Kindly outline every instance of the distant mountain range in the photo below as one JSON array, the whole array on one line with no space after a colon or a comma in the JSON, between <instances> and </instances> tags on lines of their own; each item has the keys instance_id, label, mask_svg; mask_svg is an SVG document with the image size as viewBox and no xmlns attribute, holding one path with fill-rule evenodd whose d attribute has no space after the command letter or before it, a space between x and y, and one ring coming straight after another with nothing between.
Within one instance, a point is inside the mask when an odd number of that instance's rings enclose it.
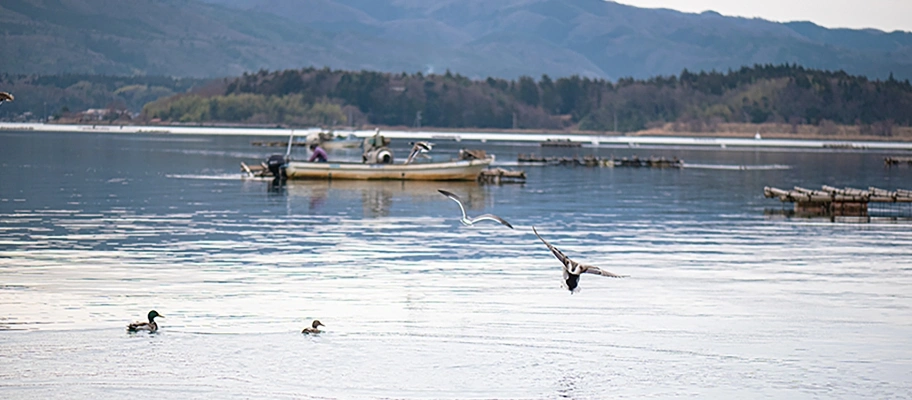
<instances>
[{"instance_id":1,"label":"distant mountain range","mask_svg":"<svg viewBox=\"0 0 912 400\"><path fill-rule=\"evenodd\" d=\"M6 0L0 3L0 72L38 74L73 73L207 77L237 76L245 72L327 66L335 69L439 73L449 70L472 78L577 75L610 79L677 74L684 70L724 70L745 65L793 63L816 69L839 70L875 78L885 78L891 73L898 79L912 79L912 33L824 28L808 22L779 23L762 20L727 17L714 13L690 14L664 9L644 9L598 0L84 0Z\"/></svg>"}]
</instances>

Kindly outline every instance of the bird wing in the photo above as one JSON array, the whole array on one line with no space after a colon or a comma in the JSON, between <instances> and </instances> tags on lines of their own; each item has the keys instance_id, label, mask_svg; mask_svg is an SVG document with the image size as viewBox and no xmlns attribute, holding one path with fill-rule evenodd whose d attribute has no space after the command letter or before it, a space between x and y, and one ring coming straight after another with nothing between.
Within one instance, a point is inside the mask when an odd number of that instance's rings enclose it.
<instances>
[{"instance_id":1,"label":"bird wing","mask_svg":"<svg viewBox=\"0 0 912 400\"><path fill-rule=\"evenodd\" d=\"M540 240L546 244L555 256L557 258L564 264L564 279L566 280L568 274L578 275L583 273L587 273L616 278L621 278L628 277L625 275L619 275L590 265L582 264L571 259L565 255L558 249L543 239L533 227L533 231Z\"/></svg>"},{"instance_id":2,"label":"bird wing","mask_svg":"<svg viewBox=\"0 0 912 400\"><path fill-rule=\"evenodd\" d=\"M569 267L571 267L575 262L571 260L559 250L559 249L552 245L540 236L533 225L533 231L538 238L547 246L552 253L564 266L565 270Z\"/></svg>"},{"instance_id":3,"label":"bird wing","mask_svg":"<svg viewBox=\"0 0 912 400\"><path fill-rule=\"evenodd\" d=\"M12 101L14 100L14 96L11 94L7 92L0 92L0 102L5 101Z\"/></svg>"},{"instance_id":4,"label":"bird wing","mask_svg":"<svg viewBox=\"0 0 912 400\"><path fill-rule=\"evenodd\" d=\"M456 194L446 191L447 190L438 189L439 192L450 199L456 202L459 206L462 213L463 218L467 220L467 217L465 209L461 200Z\"/></svg>"},{"instance_id":5,"label":"bird wing","mask_svg":"<svg viewBox=\"0 0 912 400\"><path fill-rule=\"evenodd\" d=\"M606 271L594 266L586 265L580 265L582 269L581 273L582 272L599 275L608 277L617 278L621 278L628 277L625 275L620 275L616 274Z\"/></svg>"},{"instance_id":6,"label":"bird wing","mask_svg":"<svg viewBox=\"0 0 912 400\"><path fill-rule=\"evenodd\" d=\"M495 215L491 214L484 214L470 220L469 222L473 224L476 222L483 220L490 220L498 222L510 228L510 229L514 229L510 223L503 219Z\"/></svg>"}]
</instances>

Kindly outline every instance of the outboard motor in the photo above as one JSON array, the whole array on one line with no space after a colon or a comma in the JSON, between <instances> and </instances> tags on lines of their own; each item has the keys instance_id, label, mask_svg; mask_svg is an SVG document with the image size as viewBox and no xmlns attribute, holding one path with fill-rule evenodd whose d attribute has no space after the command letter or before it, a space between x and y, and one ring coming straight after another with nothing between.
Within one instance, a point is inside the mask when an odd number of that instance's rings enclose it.
<instances>
[{"instance_id":1,"label":"outboard motor","mask_svg":"<svg viewBox=\"0 0 912 400\"><path fill-rule=\"evenodd\" d=\"M267 160L267 167L276 179L286 179L285 168L286 163L286 159L284 155L279 154L275 154L270 156Z\"/></svg>"},{"instance_id":2,"label":"outboard motor","mask_svg":"<svg viewBox=\"0 0 912 400\"><path fill-rule=\"evenodd\" d=\"M393 153L389 148L385 147L380 147L378 148L374 148L364 153L362 157L364 163L369 164L392 164L394 160Z\"/></svg>"},{"instance_id":3,"label":"outboard motor","mask_svg":"<svg viewBox=\"0 0 912 400\"><path fill-rule=\"evenodd\" d=\"M374 136L366 138L363 143L362 146L364 150L362 154L362 162L368 164L392 164L394 160L392 151L387 147L390 143L390 139L384 137L379 134L379 128L377 128Z\"/></svg>"}]
</instances>

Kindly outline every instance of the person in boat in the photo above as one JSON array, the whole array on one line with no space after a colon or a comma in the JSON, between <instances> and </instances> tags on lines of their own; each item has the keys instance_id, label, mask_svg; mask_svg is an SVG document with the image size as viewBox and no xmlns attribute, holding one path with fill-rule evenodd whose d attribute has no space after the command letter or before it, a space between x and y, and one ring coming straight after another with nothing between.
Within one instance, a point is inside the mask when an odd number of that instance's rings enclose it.
<instances>
[{"instance_id":1,"label":"person in boat","mask_svg":"<svg viewBox=\"0 0 912 400\"><path fill-rule=\"evenodd\" d=\"M327 162L328 156L324 149L317 144L318 143L314 143L310 145L310 150L313 152L308 161L311 162Z\"/></svg>"}]
</instances>

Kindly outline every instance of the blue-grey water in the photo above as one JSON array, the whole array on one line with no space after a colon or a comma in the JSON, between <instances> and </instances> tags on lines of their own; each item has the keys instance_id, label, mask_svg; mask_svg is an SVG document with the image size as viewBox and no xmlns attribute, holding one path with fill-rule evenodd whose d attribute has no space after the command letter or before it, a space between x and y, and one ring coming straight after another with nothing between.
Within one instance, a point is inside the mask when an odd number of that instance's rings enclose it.
<instances>
[{"instance_id":1,"label":"blue-grey water","mask_svg":"<svg viewBox=\"0 0 912 400\"><path fill-rule=\"evenodd\" d=\"M666 398L879 399L912 397L912 226L901 219L835 220L780 216L789 206L763 197L763 186L818 188L822 185L912 189L912 169L883 167L884 153L620 148L543 149L533 145L438 143L433 154L449 157L461 147L485 148L509 168L523 168L529 177L525 185L401 182L293 182L277 188L264 181L240 179L239 161L261 161L272 149L251 146L249 137L0 132L0 398L110 398L132 396L175 398L504 398L543 399ZM678 156L694 167L681 169L596 168L512 165L518 153L553 155ZM532 234L532 226L570 257L630 277L623 280L583 275L580 292L572 295L560 286L560 264ZM459 225L457 205L437 193L439 187L458 193L469 203L468 214L494 213L514 223L515 231L496 224ZM143 318L151 308L164 315L159 334L127 334L125 324ZM323 334L306 337L299 332L315 317L327 325ZM405 142L395 150L404 157Z\"/></svg>"}]
</instances>

